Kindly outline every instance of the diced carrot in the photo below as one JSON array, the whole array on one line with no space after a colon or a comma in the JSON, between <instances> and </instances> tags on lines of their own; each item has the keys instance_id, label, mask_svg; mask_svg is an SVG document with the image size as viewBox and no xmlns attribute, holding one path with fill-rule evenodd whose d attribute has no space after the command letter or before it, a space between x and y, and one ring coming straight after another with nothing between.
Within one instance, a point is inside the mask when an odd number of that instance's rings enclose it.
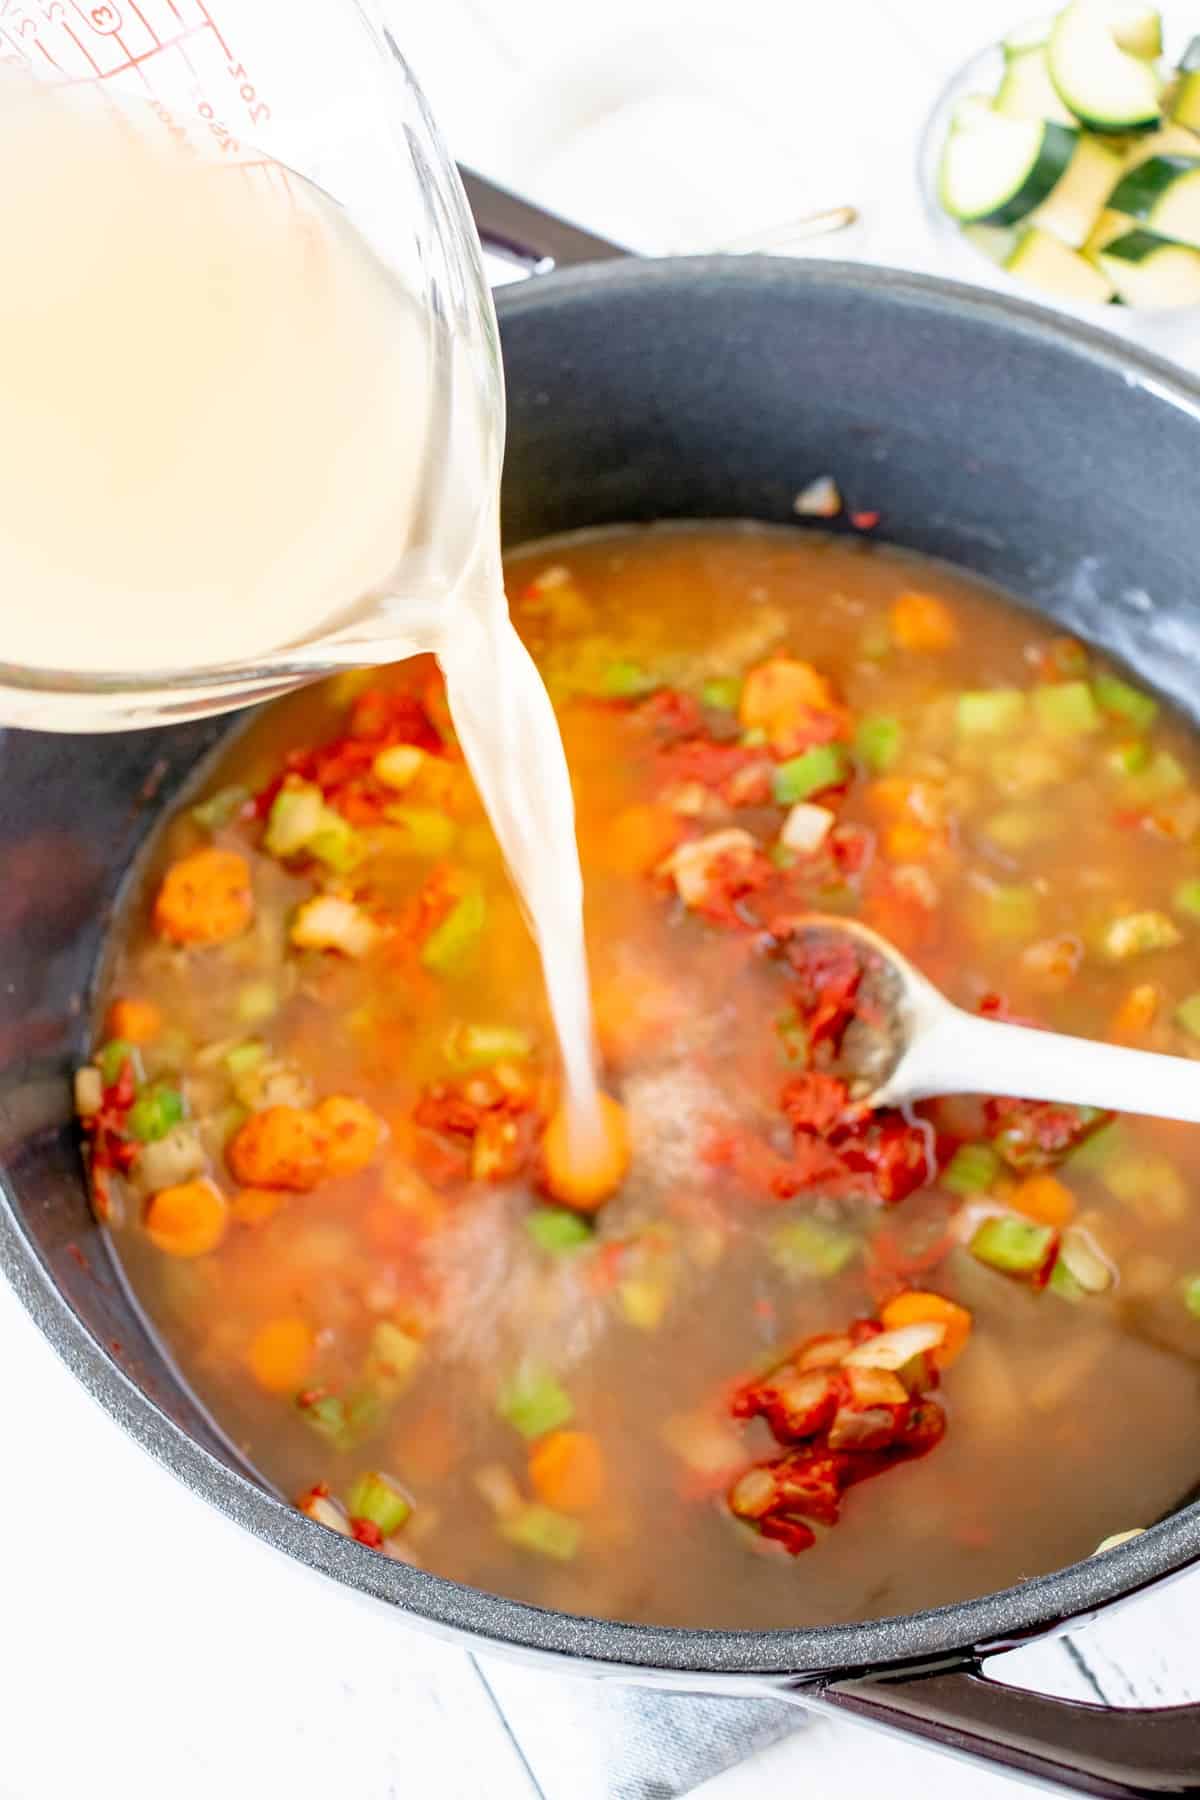
<instances>
[{"instance_id":1,"label":"diced carrot","mask_svg":"<svg viewBox=\"0 0 1200 1800\"><path fill-rule=\"evenodd\" d=\"M1108 1036L1118 1043L1134 1043L1146 1035L1156 1018L1162 995L1156 985L1147 983L1135 986L1127 993L1111 1018Z\"/></svg>"},{"instance_id":2,"label":"diced carrot","mask_svg":"<svg viewBox=\"0 0 1200 1800\"><path fill-rule=\"evenodd\" d=\"M529 1478L534 1492L544 1504L566 1513L577 1514L593 1511L603 1503L607 1484L604 1454L597 1440L587 1431L566 1429L553 1432L534 1445L529 1454Z\"/></svg>"},{"instance_id":3,"label":"diced carrot","mask_svg":"<svg viewBox=\"0 0 1200 1800\"><path fill-rule=\"evenodd\" d=\"M325 1174L329 1143L328 1134L313 1110L280 1104L250 1115L228 1145L226 1156L231 1171L242 1186L276 1188L305 1191L317 1185Z\"/></svg>"},{"instance_id":4,"label":"diced carrot","mask_svg":"<svg viewBox=\"0 0 1200 1800\"><path fill-rule=\"evenodd\" d=\"M356 1173L369 1164L384 1139L385 1129L383 1121L365 1102L350 1096L333 1095L320 1102L314 1113L326 1136L325 1171L330 1177Z\"/></svg>"},{"instance_id":5,"label":"diced carrot","mask_svg":"<svg viewBox=\"0 0 1200 1800\"><path fill-rule=\"evenodd\" d=\"M749 671L744 680L739 702L739 720L746 730L762 730L774 748L788 749L797 729L814 713L830 715L837 719L840 733L848 718L829 681L810 664L796 659L781 656L772 658Z\"/></svg>"},{"instance_id":6,"label":"diced carrot","mask_svg":"<svg viewBox=\"0 0 1200 1800\"><path fill-rule=\"evenodd\" d=\"M249 866L245 858L231 850L208 846L180 859L167 870L153 905L153 927L159 935L181 945L205 946L220 943L242 934L253 920L254 904Z\"/></svg>"},{"instance_id":7,"label":"diced carrot","mask_svg":"<svg viewBox=\"0 0 1200 1800\"><path fill-rule=\"evenodd\" d=\"M163 1024L161 1009L153 1002L127 997L115 999L108 1011L105 1027L105 1036L139 1045L149 1044L158 1034Z\"/></svg>"},{"instance_id":8,"label":"diced carrot","mask_svg":"<svg viewBox=\"0 0 1200 1800\"><path fill-rule=\"evenodd\" d=\"M275 1214L284 1203L285 1196L283 1192L266 1188L241 1188L232 1198L230 1205L231 1215L236 1222L252 1226L263 1224Z\"/></svg>"},{"instance_id":9,"label":"diced carrot","mask_svg":"<svg viewBox=\"0 0 1200 1800\"><path fill-rule=\"evenodd\" d=\"M1077 1209L1076 1197L1068 1187L1056 1177L1047 1173L1036 1173L1018 1183L1009 1200L1009 1205L1026 1216L1044 1224L1061 1228L1071 1221Z\"/></svg>"},{"instance_id":10,"label":"diced carrot","mask_svg":"<svg viewBox=\"0 0 1200 1800\"><path fill-rule=\"evenodd\" d=\"M890 610L890 621L893 638L901 648L913 651L941 652L952 648L958 641L958 628L952 612L945 602L933 595L909 589L897 596Z\"/></svg>"},{"instance_id":11,"label":"diced carrot","mask_svg":"<svg viewBox=\"0 0 1200 1800\"><path fill-rule=\"evenodd\" d=\"M927 859L934 851L940 840L940 833L914 819L901 818L887 828L884 837L884 847L889 857L899 863L918 863Z\"/></svg>"},{"instance_id":12,"label":"diced carrot","mask_svg":"<svg viewBox=\"0 0 1200 1800\"><path fill-rule=\"evenodd\" d=\"M168 1254L183 1257L197 1257L217 1248L225 1233L229 1211L225 1198L212 1182L206 1179L198 1179L159 1190L147 1202L144 1221L147 1234L156 1248Z\"/></svg>"},{"instance_id":13,"label":"diced carrot","mask_svg":"<svg viewBox=\"0 0 1200 1800\"><path fill-rule=\"evenodd\" d=\"M565 1205L584 1212L594 1211L617 1190L628 1171L631 1151L625 1110L610 1096L600 1094L600 1142L581 1146L572 1143L566 1107L559 1107L548 1123L541 1144L545 1184L552 1196Z\"/></svg>"},{"instance_id":14,"label":"diced carrot","mask_svg":"<svg viewBox=\"0 0 1200 1800\"><path fill-rule=\"evenodd\" d=\"M942 1342L932 1353L933 1360L941 1368L947 1367L960 1355L968 1340L972 1327L972 1315L967 1309L935 1292L920 1290L909 1290L888 1301L881 1309L880 1318L885 1329L890 1330L916 1323L935 1323L945 1326L945 1336Z\"/></svg>"},{"instance_id":15,"label":"diced carrot","mask_svg":"<svg viewBox=\"0 0 1200 1800\"><path fill-rule=\"evenodd\" d=\"M257 1330L250 1343L245 1357L254 1379L269 1393L284 1393L299 1389L310 1370L314 1346L314 1333L305 1320L295 1316L284 1316L268 1321Z\"/></svg>"},{"instance_id":16,"label":"diced carrot","mask_svg":"<svg viewBox=\"0 0 1200 1800\"><path fill-rule=\"evenodd\" d=\"M615 815L603 835L605 867L615 873L635 876L649 871L674 849L683 834L683 823L671 808L650 803L629 805Z\"/></svg>"}]
</instances>

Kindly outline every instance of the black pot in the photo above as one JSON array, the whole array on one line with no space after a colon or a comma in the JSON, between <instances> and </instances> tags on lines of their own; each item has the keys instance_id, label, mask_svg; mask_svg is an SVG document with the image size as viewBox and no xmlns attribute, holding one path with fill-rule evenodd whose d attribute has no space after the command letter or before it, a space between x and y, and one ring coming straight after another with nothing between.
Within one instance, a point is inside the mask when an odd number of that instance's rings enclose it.
<instances>
[{"instance_id":1,"label":"black pot","mask_svg":"<svg viewBox=\"0 0 1200 1800\"><path fill-rule=\"evenodd\" d=\"M502 290L499 305L511 408L503 516L509 541L613 521L692 516L793 521L793 495L819 472L834 472L851 508L880 512L878 535L960 564L1027 597L1041 611L1120 655L1194 717L1200 714L1200 386L1104 337L1037 310L957 286L858 266L721 258L600 265ZM107 1251L88 1210L70 1109L69 1071L84 1042L87 991L125 868L173 790L228 726L213 721L89 740L9 732L0 743L0 1260L38 1323L100 1404L185 1482L264 1540L431 1628L575 1669L679 1687L762 1694L843 1710L1095 1795L1200 1794L1200 1705L1141 1713L1049 1699L999 1685L981 1672L985 1655L1087 1615L1200 1560L1200 1507L1188 1505L1119 1550L987 1597L908 1616L808 1630L723 1632L632 1626L542 1611L397 1564L312 1524L262 1487L215 1431L161 1357L111 1275ZM558 259L612 249L519 208L498 221L500 234Z\"/></svg>"}]
</instances>

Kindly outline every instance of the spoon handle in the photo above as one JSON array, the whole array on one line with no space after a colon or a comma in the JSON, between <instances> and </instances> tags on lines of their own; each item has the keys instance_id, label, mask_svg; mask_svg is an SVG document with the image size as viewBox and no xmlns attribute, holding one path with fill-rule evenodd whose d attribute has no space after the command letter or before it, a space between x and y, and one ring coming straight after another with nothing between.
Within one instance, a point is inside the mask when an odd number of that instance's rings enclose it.
<instances>
[{"instance_id":1,"label":"spoon handle","mask_svg":"<svg viewBox=\"0 0 1200 1800\"><path fill-rule=\"evenodd\" d=\"M971 1016L957 1008L949 1008L920 1042L920 1051L904 1070L904 1087L912 1099L947 1093L978 1093L1089 1105L1200 1124L1200 1063L1182 1057L1153 1053Z\"/></svg>"}]
</instances>

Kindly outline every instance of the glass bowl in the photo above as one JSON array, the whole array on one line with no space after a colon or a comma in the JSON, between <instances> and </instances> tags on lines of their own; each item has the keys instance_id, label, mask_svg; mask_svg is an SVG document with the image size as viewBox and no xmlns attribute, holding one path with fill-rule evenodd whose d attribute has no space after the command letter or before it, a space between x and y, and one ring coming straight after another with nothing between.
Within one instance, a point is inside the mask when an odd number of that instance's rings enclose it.
<instances>
[{"instance_id":1,"label":"glass bowl","mask_svg":"<svg viewBox=\"0 0 1200 1800\"><path fill-rule=\"evenodd\" d=\"M963 281L986 286L1055 309L1132 340L1200 371L1200 307L1154 309L1061 300L1013 275L979 248L941 207L938 196L938 168L953 114L960 102L972 95L994 96L1001 78L1005 59L1002 41L996 39L963 63L943 88L923 129L918 148L918 181L934 259L937 269ZM1161 7L1166 64L1177 62L1193 35L1200 34L1200 8ZM1055 14L1045 13L1022 22L1014 20L1011 30L1034 38L1039 28L1048 28Z\"/></svg>"}]
</instances>

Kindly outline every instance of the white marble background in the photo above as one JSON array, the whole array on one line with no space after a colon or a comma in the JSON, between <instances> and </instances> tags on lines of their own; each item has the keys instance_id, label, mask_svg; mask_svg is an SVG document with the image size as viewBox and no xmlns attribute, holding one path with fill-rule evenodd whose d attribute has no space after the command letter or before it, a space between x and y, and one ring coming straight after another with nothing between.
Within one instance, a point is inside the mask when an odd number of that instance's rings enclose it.
<instances>
[{"instance_id":1,"label":"white marble background","mask_svg":"<svg viewBox=\"0 0 1200 1800\"><path fill-rule=\"evenodd\" d=\"M210 1511L123 1437L86 1398L0 1283L1 1463L0 1800L211 1800L212 1794L314 1800L612 1800L677 1792L649 1771L649 1752L698 1735L700 1716L678 1701L652 1731L643 1708L606 1688L480 1658L404 1631L388 1613L298 1569ZM392 0L392 19L457 155L486 173L646 253L707 248L831 203L859 204L863 223L822 250L917 267L938 266L912 183L915 137L939 87L960 60L1014 20L1014 7L991 0L762 0L609 0L593 9L539 0ZM1067 1640L1033 1646L1004 1659L1006 1677L1058 1693L1146 1705L1200 1697L1200 1662L1190 1624L1200 1595L1198 1576L1127 1606ZM1014 1784L842 1724L816 1722L696 1790L708 1800L759 1800L766 1791L840 1800L878 1793L883 1766L890 1800L1014 1794ZM730 1753L706 1714L713 1768Z\"/></svg>"}]
</instances>

